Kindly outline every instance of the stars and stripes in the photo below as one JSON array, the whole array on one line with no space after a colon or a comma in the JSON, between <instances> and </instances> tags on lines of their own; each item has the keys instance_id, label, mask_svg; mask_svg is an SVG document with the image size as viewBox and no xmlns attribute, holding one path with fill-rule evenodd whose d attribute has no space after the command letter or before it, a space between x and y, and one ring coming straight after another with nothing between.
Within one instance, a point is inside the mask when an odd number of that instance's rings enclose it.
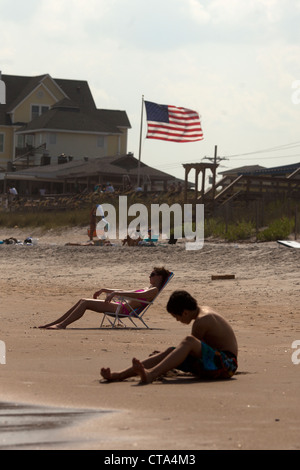
<instances>
[{"instance_id":1,"label":"stars and stripes","mask_svg":"<svg viewBox=\"0 0 300 470\"><path fill-rule=\"evenodd\" d=\"M201 126L199 115L197 112L189 109L167 105L162 105L147 101L145 101L148 128L146 138L163 140L175 142L193 142L203 140L203 132Z\"/></svg>"}]
</instances>

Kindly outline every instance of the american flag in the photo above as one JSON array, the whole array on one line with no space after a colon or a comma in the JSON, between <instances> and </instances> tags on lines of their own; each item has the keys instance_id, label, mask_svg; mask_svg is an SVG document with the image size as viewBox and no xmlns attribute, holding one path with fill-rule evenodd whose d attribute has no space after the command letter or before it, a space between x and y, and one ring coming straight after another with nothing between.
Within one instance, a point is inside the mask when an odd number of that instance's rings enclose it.
<instances>
[{"instance_id":1,"label":"american flag","mask_svg":"<svg viewBox=\"0 0 300 470\"><path fill-rule=\"evenodd\" d=\"M162 105L147 101L145 103L148 129L146 138L163 140L175 142L191 142L203 140L203 134L200 121L199 114L195 111L185 108L166 105Z\"/></svg>"}]
</instances>

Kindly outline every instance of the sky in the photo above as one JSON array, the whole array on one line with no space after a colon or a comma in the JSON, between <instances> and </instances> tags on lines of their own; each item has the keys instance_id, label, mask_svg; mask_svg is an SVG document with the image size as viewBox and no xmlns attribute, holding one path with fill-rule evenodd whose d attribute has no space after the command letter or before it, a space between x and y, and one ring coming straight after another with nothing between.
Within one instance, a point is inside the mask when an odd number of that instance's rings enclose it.
<instances>
[{"instance_id":1,"label":"sky","mask_svg":"<svg viewBox=\"0 0 300 470\"><path fill-rule=\"evenodd\" d=\"M0 0L0 70L5 74L34 76L48 73L54 78L87 80L98 108L126 110L132 127L129 132L128 151L139 157L140 133L142 128L141 160L145 163L184 179L183 163L210 162L216 146L219 166L218 174L229 169L247 165L270 167L300 162L300 0L150 0L42 0ZM147 126L144 109L141 129L142 96L147 100L162 104L185 107L197 111L201 117L204 140L193 143L175 143L146 139Z\"/></svg>"}]
</instances>

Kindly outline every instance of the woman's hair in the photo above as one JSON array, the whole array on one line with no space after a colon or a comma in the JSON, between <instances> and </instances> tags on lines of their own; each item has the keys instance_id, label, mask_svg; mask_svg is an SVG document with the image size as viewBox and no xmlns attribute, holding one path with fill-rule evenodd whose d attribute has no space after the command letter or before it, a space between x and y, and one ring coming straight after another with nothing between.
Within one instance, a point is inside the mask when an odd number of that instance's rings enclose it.
<instances>
[{"instance_id":1,"label":"woman's hair","mask_svg":"<svg viewBox=\"0 0 300 470\"><path fill-rule=\"evenodd\" d=\"M162 281L160 286L160 290L162 288L168 279L171 274L171 272L167 270L163 267L154 267L153 270L156 273L160 276L162 276Z\"/></svg>"},{"instance_id":2,"label":"woman's hair","mask_svg":"<svg viewBox=\"0 0 300 470\"><path fill-rule=\"evenodd\" d=\"M177 290L172 293L167 304L167 311L172 314L175 315L181 316L184 310L195 311L198 307L197 301L186 291L182 290Z\"/></svg>"}]
</instances>

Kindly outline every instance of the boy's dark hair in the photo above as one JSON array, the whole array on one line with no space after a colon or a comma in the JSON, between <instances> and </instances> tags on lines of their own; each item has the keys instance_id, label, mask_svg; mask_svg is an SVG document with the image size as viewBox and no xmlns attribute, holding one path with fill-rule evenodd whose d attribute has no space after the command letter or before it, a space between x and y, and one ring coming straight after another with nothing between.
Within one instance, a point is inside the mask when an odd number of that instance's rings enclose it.
<instances>
[{"instance_id":1,"label":"boy's dark hair","mask_svg":"<svg viewBox=\"0 0 300 470\"><path fill-rule=\"evenodd\" d=\"M167 311L172 314L175 315L181 316L184 310L188 310L192 311L197 309L198 307L197 301L186 291L182 290L177 290L172 293L167 304Z\"/></svg>"}]
</instances>

